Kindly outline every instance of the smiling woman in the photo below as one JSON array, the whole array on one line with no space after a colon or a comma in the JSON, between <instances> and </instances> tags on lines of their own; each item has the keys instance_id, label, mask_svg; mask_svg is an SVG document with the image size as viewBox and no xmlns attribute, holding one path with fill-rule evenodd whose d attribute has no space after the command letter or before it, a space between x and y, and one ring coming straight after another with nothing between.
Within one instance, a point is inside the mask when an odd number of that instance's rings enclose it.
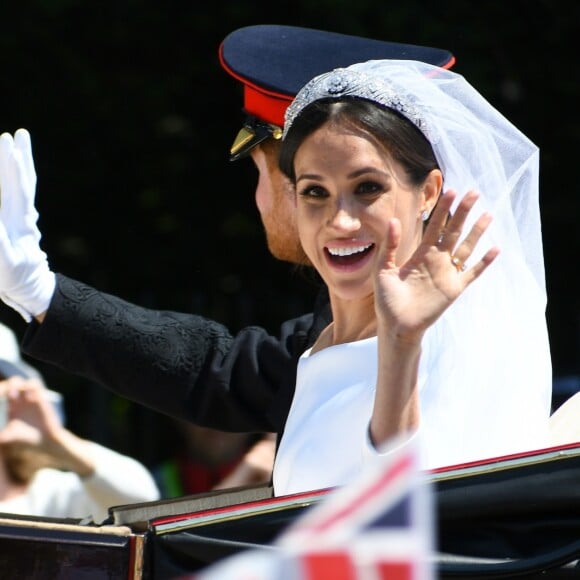
<instances>
[{"instance_id":1,"label":"smiling woman","mask_svg":"<svg viewBox=\"0 0 580 580\"><path fill-rule=\"evenodd\" d=\"M493 108L459 75L417 62L371 61L320 75L305 86L288 109L280 161L281 168L296 185L298 230L303 248L328 287L334 320L299 361L296 391L274 468L274 489L283 494L349 483L388 441L418 435L422 442L423 468L434 468L547 446L551 388L551 368L545 320L545 294L538 208L538 156L536 147Z\"/></svg>"}]
</instances>

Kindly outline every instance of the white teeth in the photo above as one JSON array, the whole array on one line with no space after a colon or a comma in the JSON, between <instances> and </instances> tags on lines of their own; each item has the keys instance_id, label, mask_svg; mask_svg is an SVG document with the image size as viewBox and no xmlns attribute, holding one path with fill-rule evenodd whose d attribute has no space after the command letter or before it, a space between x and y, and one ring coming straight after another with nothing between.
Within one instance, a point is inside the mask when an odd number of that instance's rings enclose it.
<instances>
[{"instance_id":1,"label":"white teeth","mask_svg":"<svg viewBox=\"0 0 580 580\"><path fill-rule=\"evenodd\" d=\"M347 256L363 252L372 246L372 244L367 244L369 245L346 248L327 248L329 253L334 256Z\"/></svg>"}]
</instances>

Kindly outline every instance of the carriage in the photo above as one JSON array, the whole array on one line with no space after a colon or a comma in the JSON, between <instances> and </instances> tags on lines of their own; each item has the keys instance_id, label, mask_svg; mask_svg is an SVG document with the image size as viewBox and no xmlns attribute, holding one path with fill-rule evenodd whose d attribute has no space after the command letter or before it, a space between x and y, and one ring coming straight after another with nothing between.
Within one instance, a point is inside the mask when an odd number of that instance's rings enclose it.
<instances>
[{"instance_id":1,"label":"carriage","mask_svg":"<svg viewBox=\"0 0 580 580\"><path fill-rule=\"evenodd\" d=\"M271 487L264 485L110 508L107 520L97 523L91 520L41 518L0 514L0 569L3 580L29 579L154 580L191 577L211 564L246 549L275 549L274 541L283 530L333 490L321 490L280 497L273 496ZM471 579L496 578L580 578L580 442L516 455L429 471L428 478L432 484L435 510L436 540L435 568L437 578Z\"/></svg>"}]
</instances>

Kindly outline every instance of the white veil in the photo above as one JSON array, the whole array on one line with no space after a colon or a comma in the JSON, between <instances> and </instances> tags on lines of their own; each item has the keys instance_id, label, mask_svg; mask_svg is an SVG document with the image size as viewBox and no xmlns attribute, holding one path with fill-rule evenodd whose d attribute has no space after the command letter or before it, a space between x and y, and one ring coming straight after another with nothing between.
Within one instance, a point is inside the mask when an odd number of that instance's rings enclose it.
<instances>
[{"instance_id":1,"label":"white veil","mask_svg":"<svg viewBox=\"0 0 580 580\"><path fill-rule=\"evenodd\" d=\"M444 189L456 189L459 198L472 188L481 194L471 217L472 222L485 210L495 218L470 261L476 260L493 244L501 249L500 255L480 279L474 282L425 336L421 366L421 401L425 411L422 420L426 432L435 432L454 449L457 462L548 446L547 429L551 403L552 372L545 313L546 295L538 193L539 149L480 95L461 75L416 61L378 60L358 64L319 76L304 87L287 111L285 132L304 107L318 98L348 95L364 98L398 110L420 128L432 144L444 178ZM435 449L434 456L427 458L427 464L440 465Z\"/></svg>"}]
</instances>

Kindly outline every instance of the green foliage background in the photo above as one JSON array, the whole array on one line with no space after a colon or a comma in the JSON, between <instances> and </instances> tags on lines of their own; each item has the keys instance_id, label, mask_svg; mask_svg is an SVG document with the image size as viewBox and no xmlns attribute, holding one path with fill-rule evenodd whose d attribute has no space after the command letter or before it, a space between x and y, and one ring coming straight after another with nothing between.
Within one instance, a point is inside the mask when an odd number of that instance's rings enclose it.
<instances>
[{"instance_id":1,"label":"green foliage background","mask_svg":"<svg viewBox=\"0 0 580 580\"><path fill-rule=\"evenodd\" d=\"M548 316L555 376L578 373L579 330L578 253L578 187L579 84L577 39L580 10L577 2L530 0L467 2L463 1L311 0L269 2L230 0L199 4L193 1L109 0L94 2L70 0L31 0L0 4L0 131L13 131L22 125L31 131L39 180L37 197L44 243L53 269L140 304L156 308L197 312L221 321L234 330L256 323L276 332L280 321L310 310L314 289L287 264L275 262L267 252L253 196L256 175L250 161L229 164L227 152L242 119L239 86L218 66L218 44L231 31L242 26L267 23L288 24L447 48L457 56L455 69L541 147L541 202L549 298ZM163 417L114 396L103 389L50 367L39 365L52 387L65 393L69 425L79 433L131 453L151 465L167 452ZM0 304L0 318L22 335L25 323L8 308Z\"/></svg>"}]
</instances>

